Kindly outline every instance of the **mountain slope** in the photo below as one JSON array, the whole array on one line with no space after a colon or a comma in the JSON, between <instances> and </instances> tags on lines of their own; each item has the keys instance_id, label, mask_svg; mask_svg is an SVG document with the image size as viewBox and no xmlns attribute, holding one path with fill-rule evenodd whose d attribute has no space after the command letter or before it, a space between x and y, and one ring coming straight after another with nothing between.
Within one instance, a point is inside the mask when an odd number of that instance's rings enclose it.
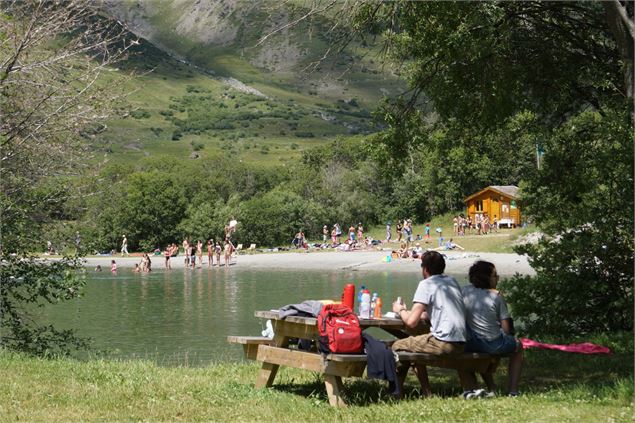
<instances>
[{"instance_id":1,"label":"mountain slope","mask_svg":"<svg viewBox=\"0 0 635 423\"><path fill-rule=\"evenodd\" d=\"M197 0L152 1L144 0L123 2L114 0L106 2L107 10L143 38L133 57L121 67L147 73L137 78L128 101L133 111L127 118L110 121L107 131L94 137L99 149L125 162L143 156L165 154L178 157L217 156L274 165L293 160L307 147L324 142L334 136L375 132L370 113L383 96L398 93L402 86L396 77L373 68L374 62L361 54L372 52L355 47L344 53L330 57L313 72L303 70L310 62L324 54L328 40L318 30L328 28L325 20L311 23L314 34L307 37L308 23L292 28L270 39L261 46L255 46L258 39L288 21L299 9L290 6L286 9L270 8L271 3L230 0L201 1Z\"/></svg>"}]
</instances>

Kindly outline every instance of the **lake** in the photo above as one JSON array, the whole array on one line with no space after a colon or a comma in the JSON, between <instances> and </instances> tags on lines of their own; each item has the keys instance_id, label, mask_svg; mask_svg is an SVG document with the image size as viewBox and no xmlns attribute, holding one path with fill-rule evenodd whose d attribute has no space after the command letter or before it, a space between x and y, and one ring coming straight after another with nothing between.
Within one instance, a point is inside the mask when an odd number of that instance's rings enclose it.
<instances>
[{"instance_id":1,"label":"lake","mask_svg":"<svg viewBox=\"0 0 635 423\"><path fill-rule=\"evenodd\" d=\"M391 302L399 295L409 304L421 276L416 270L412 274L380 272L337 272L205 269L157 271L148 274L135 274L129 269L121 269L116 276L107 271L93 272L87 269L87 283L82 298L48 307L39 312L40 321L51 323L59 329L76 329L79 335L92 338L93 350L106 352L106 356L127 359L144 358L166 366L180 365L201 366L217 361L242 361L242 346L226 344L227 335L261 335L265 322L254 317L254 311L276 309L284 305L308 300L339 299L346 283L355 283L357 291L362 283L379 294L384 303L383 312L389 311Z\"/></svg>"}]
</instances>

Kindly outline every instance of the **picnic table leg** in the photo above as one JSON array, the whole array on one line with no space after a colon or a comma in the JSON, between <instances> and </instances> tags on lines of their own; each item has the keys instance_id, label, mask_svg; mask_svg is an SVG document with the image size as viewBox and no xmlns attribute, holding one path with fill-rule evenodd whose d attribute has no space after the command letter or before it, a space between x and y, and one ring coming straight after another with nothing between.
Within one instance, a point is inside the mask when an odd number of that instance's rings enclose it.
<instances>
[{"instance_id":1,"label":"picnic table leg","mask_svg":"<svg viewBox=\"0 0 635 423\"><path fill-rule=\"evenodd\" d=\"M425 364L420 364L416 363L415 366L415 370L418 379L421 386L423 396L431 396L431 391L428 375L427 368Z\"/></svg>"},{"instance_id":2,"label":"picnic table leg","mask_svg":"<svg viewBox=\"0 0 635 423\"><path fill-rule=\"evenodd\" d=\"M257 378L255 386L256 388L271 387L276 375L280 365L269 363L263 362L261 369Z\"/></svg>"},{"instance_id":3,"label":"picnic table leg","mask_svg":"<svg viewBox=\"0 0 635 423\"><path fill-rule=\"evenodd\" d=\"M271 387L276 375L280 365L264 362L263 362L258 376L255 385L256 388ZM279 347L287 347L289 343L289 337L283 336L275 335L273 339L273 344Z\"/></svg>"},{"instance_id":4,"label":"picnic table leg","mask_svg":"<svg viewBox=\"0 0 635 423\"><path fill-rule=\"evenodd\" d=\"M339 407L346 407L346 404L341 396L343 388L341 377L327 374L325 374L324 379L328 398L330 406Z\"/></svg>"}]
</instances>

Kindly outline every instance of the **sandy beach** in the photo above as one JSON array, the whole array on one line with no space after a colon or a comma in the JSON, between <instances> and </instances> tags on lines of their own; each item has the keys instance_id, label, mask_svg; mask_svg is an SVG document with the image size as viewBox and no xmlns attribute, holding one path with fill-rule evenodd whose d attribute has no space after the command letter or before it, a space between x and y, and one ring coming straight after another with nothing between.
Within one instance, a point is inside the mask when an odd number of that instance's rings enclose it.
<instances>
[{"instance_id":1,"label":"sandy beach","mask_svg":"<svg viewBox=\"0 0 635 423\"><path fill-rule=\"evenodd\" d=\"M232 258L230 269L220 269L230 271L243 269L282 270L325 270L329 271L346 270L396 272L410 273L420 271L420 260L399 259L389 262L383 261L389 252L381 251L366 251L344 252L321 251L319 252L286 252L282 253L246 254L236 256ZM466 274L470 266L477 260L483 260L490 261L495 264L500 276L511 276L517 273L527 275L535 274L526 257L515 254L460 252L445 252L446 258L446 273L455 274ZM113 256L90 257L86 259L86 267L94 267L99 264L104 270L108 270L112 259L116 259L117 267L130 268L136 263L140 263L140 257L122 257L117 255ZM156 271L164 271L164 258L160 256L152 256L152 268ZM171 265L173 269L184 268L183 255L171 258ZM203 268L207 269L207 256L203 255Z\"/></svg>"}]
</instances>

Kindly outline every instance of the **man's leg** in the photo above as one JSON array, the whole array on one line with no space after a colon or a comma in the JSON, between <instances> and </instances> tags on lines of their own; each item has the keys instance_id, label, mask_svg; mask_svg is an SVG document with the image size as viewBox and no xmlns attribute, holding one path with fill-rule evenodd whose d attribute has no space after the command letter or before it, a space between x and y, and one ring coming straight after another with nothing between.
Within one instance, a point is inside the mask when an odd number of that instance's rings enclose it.
<instances>
[{"instance_id":1,"label":"man's leg","mask_svg":"<svg viewBox=\"0 0 635 423\"><path fill-rule=\"evenodd\" d=\"M496 391L496 387L493 376L493 373L489 372L487 373L480 373L481 376L483 380L486 385L489 392L494 392Z\"/></svg>"},{"instance_id":2,"label":"man's leg","mask_svg":"<svg viewBox=\"0 0 635 423\"><path fill-rule=\"evenodd\" d=\"M423 364L416 363L415 366L415 371L421 387L423 396L431 396L432 393L431 390L428 376L427 367Z\"/></svg>"}]
</instances>

